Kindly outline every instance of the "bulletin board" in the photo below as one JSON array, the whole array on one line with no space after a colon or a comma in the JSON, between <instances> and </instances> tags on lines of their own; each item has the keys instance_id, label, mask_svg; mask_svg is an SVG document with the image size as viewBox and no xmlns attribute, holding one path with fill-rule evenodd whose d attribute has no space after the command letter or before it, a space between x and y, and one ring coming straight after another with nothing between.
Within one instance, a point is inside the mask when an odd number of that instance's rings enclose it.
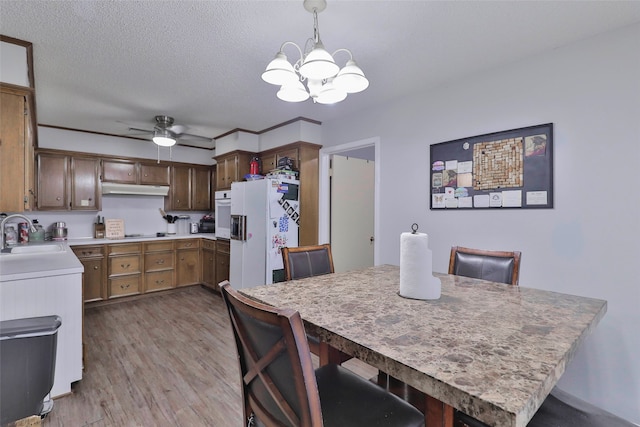
<instances>
[{"instance_id":1,"label":"bulletin board","mask_svg":"<svg viewBox=\"0 0 640 427\"><path fill-rule=\"evenodd\" d=\"M430 183L431 193L430 210L485 209L536 209L553 208L553 123L540 125L492 133L430 145Z\"/></svg>"}]
</instances>

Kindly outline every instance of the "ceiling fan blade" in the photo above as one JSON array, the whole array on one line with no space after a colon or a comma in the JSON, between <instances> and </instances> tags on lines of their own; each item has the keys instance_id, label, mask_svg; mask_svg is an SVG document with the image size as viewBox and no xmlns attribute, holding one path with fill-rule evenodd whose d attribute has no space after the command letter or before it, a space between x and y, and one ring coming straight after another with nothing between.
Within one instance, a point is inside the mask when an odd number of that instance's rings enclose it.
<instances>
[{"instance_id":1,"label":"ceiling fan blade","mask_svg":"<svg viewBox=\"0 0 640 427\"><path fill-rule=\"evenodd\" d=\"M177 136L181 137L179 138L186 139L194 139L211 141L213 139L212 138L199 135L191 134L187 133L183 133Z\"/></svg>"},{"instance_id":2,"label":"ceiling fan blade","mask_svg":"<svg viewBox=\"0 0 640 427\"><path fill-rule=\"evenodd\" d=\"M167 129L174 133L178 135L183 134L184 130L185 132L186 127L182 125L172 125Z\"/></svg>"},{"instance_id":3,"label":"ceiling fan blade","mask_svg":"<svg viewBox=\"0 0 640 427\"><path fill-rule=\"evenodd\" d=\"M153 134L154 131L152 130L137 128L133 127L129 127L128 130L131 131L143 132L144 133Z\"/></svg>"}]
</instances>

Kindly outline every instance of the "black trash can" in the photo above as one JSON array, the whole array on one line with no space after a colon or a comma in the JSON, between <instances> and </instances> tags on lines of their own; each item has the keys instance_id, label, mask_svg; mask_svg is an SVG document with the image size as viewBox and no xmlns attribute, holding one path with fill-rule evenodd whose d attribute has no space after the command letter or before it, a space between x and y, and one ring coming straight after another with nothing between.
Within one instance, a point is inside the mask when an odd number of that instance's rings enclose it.
<instances>
[{"instance_id":1,"label":"black trash can","mask_svg":"<svg viewBox=\"0 0 640 427\"><path fill-rule=\"evenodd\" d=\"M60 316L46 316L0 321L0 426L33 415L44 416L53 408L53 400L45 399L53 387L55 370L57 339L57 332L62 323Z\"/></svg>"}]
</instances>

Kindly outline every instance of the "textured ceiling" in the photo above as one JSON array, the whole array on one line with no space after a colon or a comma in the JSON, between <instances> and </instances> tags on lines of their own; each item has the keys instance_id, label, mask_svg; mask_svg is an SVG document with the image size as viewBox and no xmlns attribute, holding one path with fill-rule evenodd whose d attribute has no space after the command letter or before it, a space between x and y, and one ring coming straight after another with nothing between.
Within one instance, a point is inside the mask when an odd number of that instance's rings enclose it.
<instances>
[{"instance_id":1,"label":"textured ceiling","mask_svg":"<svg viewBox=\"0 0 640 427\"><path fill-rule=\"evenodd\" d=\"M187 128L186 132L213 138L235 128L259 131L300 116L320 121L342 117L401 96L450 83L465 76L486 71L607 31L640 22L640 1L356 1L328 0L327 10L319 14L319 30L327 50L349 48L372 84L365 92L350 95L344 102L330 106L310 102L291 104L276 99L277 88L262 81L259 76L284 41L290 40L302 45L312 36L313 20L300 1L12 1L0 0L0 34L33 42L38 122L42 124L114 134L127 134L129 127L153 128L153 116L165 113ZM212 146L213 141L188 141L189 145ZM285 50L291 60L295 51ZM341 66L346 58L335 57Z\"/></svg>"}]
</instances>

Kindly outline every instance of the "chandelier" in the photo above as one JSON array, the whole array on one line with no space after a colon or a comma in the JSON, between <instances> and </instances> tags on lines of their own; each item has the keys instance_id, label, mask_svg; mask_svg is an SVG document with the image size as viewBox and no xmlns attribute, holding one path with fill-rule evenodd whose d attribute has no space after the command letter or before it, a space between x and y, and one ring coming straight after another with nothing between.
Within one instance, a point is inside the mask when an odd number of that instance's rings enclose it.
<instances>
[{"instance_id":1,"label":"chandelier","mask_svg":"<svg viewBox=\"0 0 640 427\"><path fill-rule=\"evenodd\" d=\"M313 14L314 20L314 36L306 41L304 53L296 43L289 41L284 42L273 60L267 65L266 69L262 74L262 79L268 83L280 86L277 96L281 100L289 102L302 102L311 97L314 103L331 104L339 102L345 99L349 93L355 93L363 91L369 86L369 82L360 68L354 60L351 51L343 48L337 50L331 55L324 47L320 39L317 14L326 8L326 0L304 0L304 8ZM296 47L300 57L293 65L289 62L283 50L288 44ZM349 58L342 69L335 63L334 56L342 52L347 53Z\"/></svg>"}]
</instances>

